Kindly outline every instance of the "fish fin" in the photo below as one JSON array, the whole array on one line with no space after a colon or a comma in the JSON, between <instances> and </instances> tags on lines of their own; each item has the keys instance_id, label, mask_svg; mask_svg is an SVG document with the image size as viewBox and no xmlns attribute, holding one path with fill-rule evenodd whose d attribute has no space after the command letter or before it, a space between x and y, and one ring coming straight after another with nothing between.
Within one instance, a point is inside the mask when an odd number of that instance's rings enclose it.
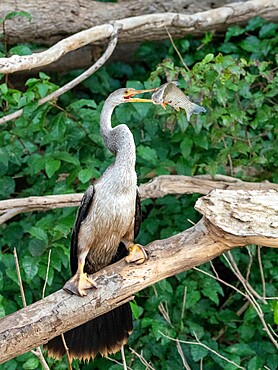
<instances>
[{"instance_id":1,"label":"fish fin","mask_svg":"<svg viewBox=\"0 0 278 370\"><path fill-rule=\"evenodd\" d=\"M180 111L180 107L178 106L176 106L174 107L176 111Z\"/></svg>"},{"instance_id":2,"label":"fish fin","mask_svg":"<svg viewBox=\"0 0 278 370\"><path fill-rule=\"evenodd\" d=\"M186 110L186 113L187 121L190 122L190 118L192 114L192 111L190 111Z\"/></svg>"}]
</instances>

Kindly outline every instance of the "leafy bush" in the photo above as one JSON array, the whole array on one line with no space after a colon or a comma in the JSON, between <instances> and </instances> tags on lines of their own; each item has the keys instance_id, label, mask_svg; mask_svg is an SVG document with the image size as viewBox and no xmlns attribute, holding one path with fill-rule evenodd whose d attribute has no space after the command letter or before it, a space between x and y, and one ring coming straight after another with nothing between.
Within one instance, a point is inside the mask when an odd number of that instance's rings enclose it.
<instances>
[{"instance_id":1,"label":"leafy bush","mask_svg":"<svg viewBox=\"0 0 278 370\"><path fill-rule=\"evenodd\" d=\"M177 112L169 107L164 112L160 107L143 104L123 104L116 109L113 120L119 123L126 123L133 132L137 149L137 170L139 182L144 182L157 175L166 174L192 175L210 173L231 174L245 180L278 182L277 69L277 25L254 17L244 29L237 26L229 28L224 39L216 39L209 33L201 40L189 37L175 42L191 71L187 71L169 42L163 42L159 48L154 44L147 43L141 46L137 56L144 57L145 62L137 65L127 65L119 62L102 69L83 83L81 88L65 94L55 103L37 107L37 100L57 89L64 79L70 79L70 75L50 78L41 72L37 78L29 78L23 91L11 88L3 80L0 86L0 101L3 108L2 117L23 107L23 115L15 121L0 126L0 182L2 199L35 195L60 194L85 191L92 177L97 179L114 158L104 147L98 125L103 101L111 91L125 84L137 88L158 86L167 79L177 79L190 98L206 107L208 113L192 117L192 124L187 122L184 112ZM241 296L208 276L193 269L163 281L139 293L132 307L135 316L134 331L128 344L156 369L183 369L183 355L192 369L199 369L201 360L205 369L236 369L235 365L224 360L203 346L176 342L168 337L196 343L196 337L203 344L246 369L276 368L278 361L277 352L265 332L253 308L245 306ZM46 274L49 250L53 250L46 291L46 295L59 289L69 277L69 246L70 232L75 216L76 209L59 209L47 213L37 212L23 214L6 223L0 231L1 254L0 259L0 315L4 316L22 307L14 265L13 248L17 249L28 304L40 299ZM143 244L173 235L187 228L200 217L193 208L197 197L195 193L191 196L168 196L155 200L144 200L143 205L144 220L138 241ZM263 291L256 247L251 245L248 250L239 249L232 252L240 269L246 273L251 257L253 261L249 281L257 292ZM277 296L278 271L274 251L270 249L262 251L267 296ZM41 368L33 354L27 353L2 365L3 370ZM75 369L118 369L122 367L106 359L98 358L91 364L74 364ZM228 268L226 260L221 257L214 262L220 278L237 286L237 281ZM266 322L275 329L274 317L278 324L278 305L270 302L262 307ZM127 362L136 370L146 369L139 356L126 349ZM67 369L66 361L58 362L48 359L52 369ZM201 267L206 273L211 271L210 263ZM118 353L114 359L122 361ZM158 51L153 59L153 48ZM179 354L179 345L184 355Z\"/></svg>"}]
</instances>

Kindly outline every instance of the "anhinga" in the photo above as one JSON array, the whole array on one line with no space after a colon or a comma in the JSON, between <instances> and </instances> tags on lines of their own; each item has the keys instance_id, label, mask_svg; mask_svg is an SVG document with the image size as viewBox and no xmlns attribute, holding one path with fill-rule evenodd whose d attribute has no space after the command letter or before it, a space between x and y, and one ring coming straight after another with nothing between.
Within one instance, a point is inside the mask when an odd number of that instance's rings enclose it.
<instances>
[{"instance_id":1,"label":"anhinga","mask_svg":"<svg viewBox=\"0 0 278 370\"><path fill-rule=\"evenodd\" d=\"M135 170L136 151L133 136L127 125L121 124L112 129L111 118L114 108L122 103L131 102L153 102L148 99L133 98L134 95L154 90L137 90L129 88L127 89L120 89L112 93L105 102L100 117L100 129L106 146L115 156L115 162L107 168L103 175L88 188L83 197L76 218L71 241L71 270L74 275L64 286L65 290L81 296L86 295L86 290L96 286L95 282L87 276L124 257L129 262L142 263L146 258L146 254L143 248L133 242L139 231L141 215L140 201L137 186L137 178ZM70 357L84 359L94 358L97 353L106 356L119 350L126 341L132 329L132 317L129 302L76 328L64 333L66 345L69 349ZM47 345L50 356L58 358L65 354L65 349L60 336L49 341Z\"/></svg>"}]
</instances>

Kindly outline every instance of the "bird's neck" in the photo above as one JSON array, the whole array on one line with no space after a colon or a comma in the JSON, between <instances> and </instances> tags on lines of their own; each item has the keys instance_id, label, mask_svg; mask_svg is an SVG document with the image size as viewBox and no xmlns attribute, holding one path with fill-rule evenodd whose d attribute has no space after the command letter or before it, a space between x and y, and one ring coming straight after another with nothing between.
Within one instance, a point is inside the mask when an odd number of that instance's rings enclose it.
<instances>
[{"instance_id":1,"label":"bird's neck","mask_svg":"<svg viewBox=\"0 0 278 370\"><path fill-rule=\"evenodd\" d=\"M112 129L111 120L112 114L115 108L119 104L107 104L105 102L101 112L100 119L100 129L104 142L106 146L116 157L115 161L115 165L117 165L127 169L134 169L135 165L136 157L136 150L133 136L130 130L126 125L120 125Z\"/></svg>"}]
</instances>

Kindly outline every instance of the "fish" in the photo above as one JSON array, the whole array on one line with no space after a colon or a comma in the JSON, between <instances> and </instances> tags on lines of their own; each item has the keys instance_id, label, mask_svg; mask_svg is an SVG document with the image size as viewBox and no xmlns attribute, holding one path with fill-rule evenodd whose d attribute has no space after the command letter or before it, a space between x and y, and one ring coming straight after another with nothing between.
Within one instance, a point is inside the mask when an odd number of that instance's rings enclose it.
<instances>
[{"instance_id":1,"label":"fish","mask_svg":"<svg viewBox=\"0 0 278 370\"><path fill-rule=\"evenodd\" d=\"M206 109L203 107L190 101L186 95L182 91L179 87L178 88L179 83L174 81L175 82L170 82L166 83L155 89L155 91L152 95L152 100L154 104L161 105L165 110L167 105L171 106L179 112L180 108L186 111L187 120L190 122L190 118L192 114L206 113Z\"/></svg>"}]
</instances>

